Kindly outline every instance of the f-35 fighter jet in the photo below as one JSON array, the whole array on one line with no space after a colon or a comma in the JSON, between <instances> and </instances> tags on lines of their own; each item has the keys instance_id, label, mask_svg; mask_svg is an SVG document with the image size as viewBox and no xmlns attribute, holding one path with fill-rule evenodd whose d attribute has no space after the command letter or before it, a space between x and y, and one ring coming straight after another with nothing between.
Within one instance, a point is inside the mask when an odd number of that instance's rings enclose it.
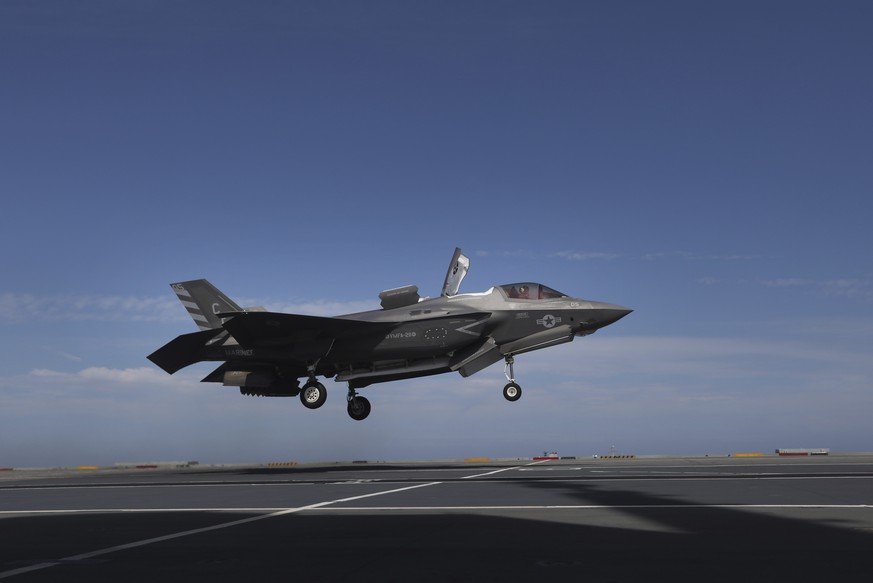
<instances>
[{"instance_id":1,"label":"f-35 fighter jet","mask_svg":"<svg viewBox=\"0 0 873 583\"><path fill-rule=\"evenodd\" d=\"M348 383L347 410L352 419L363 420L370 414L371 404L356 391L372 384L457 371L465 378L503 359L507 382L502 393L508 401L517 401L522 391L514 376L514 357L520 354L569 342L613 323L633 311L617 305L572 298L542 284L527 282L496 286L482 293L458 294L458 290L471 262L456 248L439 298L421 298L415 285L383 291L380 295L382 309L328 318L272 312L259 308L242 308L204 279L170 284L201 331L179 336L147 357L170 375L198 361L224 362L202 380L239 388L243 395L271 397L299 397L306 408L315 409L324 404L328 392L317 377L321 376ZM299 379L307 379L301 388Z\"/></svg>"}]
</instances>

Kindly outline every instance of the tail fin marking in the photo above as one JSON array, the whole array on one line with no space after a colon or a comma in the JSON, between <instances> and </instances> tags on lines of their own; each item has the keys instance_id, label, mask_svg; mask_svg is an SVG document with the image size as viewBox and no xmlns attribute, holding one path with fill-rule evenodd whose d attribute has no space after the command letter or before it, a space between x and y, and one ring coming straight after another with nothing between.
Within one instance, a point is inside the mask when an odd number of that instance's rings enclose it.
<instances>
[{"instance_id":1,"label":"tail fin marking","mask_svg":"<svg viewBox=\"0 0 873 583\"><path fill-rule=\"evenodd\" d=\"M202 330L218 329L222 327L222 318L217 314L221 314L244 311L238 305L223 294L209 282L203 279L184 282L172 283L171 287L198 327Z\"/></svg>"}]
</instances>

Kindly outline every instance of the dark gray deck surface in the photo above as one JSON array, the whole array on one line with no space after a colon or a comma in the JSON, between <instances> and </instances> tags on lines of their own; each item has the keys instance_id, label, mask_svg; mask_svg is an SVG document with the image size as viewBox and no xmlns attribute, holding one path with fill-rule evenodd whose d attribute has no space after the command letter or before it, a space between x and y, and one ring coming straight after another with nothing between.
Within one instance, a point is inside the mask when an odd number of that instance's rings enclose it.
<instances>
[{"instance_id":1,"label":"dark gray deck surface","mask_svg":"<svg viewBox=\"0 0 873 583\"><path fill-rule=\"evenodd\" d=\"M873 456L801 458L671 458L619 460L592 459L536 462L438 463L320 465L281 468L248 467L126 471L4 472L0 478L0 577L15 581L275 581L599 581L870 581L873 570Z\"/></svg>"}]
</instances>

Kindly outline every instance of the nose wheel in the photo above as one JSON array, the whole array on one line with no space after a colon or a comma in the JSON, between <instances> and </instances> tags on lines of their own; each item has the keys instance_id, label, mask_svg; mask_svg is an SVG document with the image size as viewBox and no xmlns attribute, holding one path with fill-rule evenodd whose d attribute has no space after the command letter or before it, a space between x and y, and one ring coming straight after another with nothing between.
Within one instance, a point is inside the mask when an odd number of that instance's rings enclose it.
<instances>
[{"instance_id":1,"label":"nose wheel","mask_svg":"<svg viewBox=\"0 0 873 583\"><path fill-rule=\"evenodd\" d=\"M503 389L503 395L506 400L513 402L518 400L521 396L522 391L520 386L514 382L509 382Z\"/></svg>"},{"instance_id":2,"label":"nose wheel","mask_svg":"<svg viewBox=\"0 0 873 583\"><path fill-rule=\"evenodd\" d=\"M348 414L352 419L360 421L365 419L371 413L371 405L368 399L358 395L354 389L350 388L347 398L348 402L347 409Z\"/></svg>"},{"instance_id":3,"label":"nose wheel","mask_svg":"<svg viewBox=\"0 0 873 583\"><path fill-rule=\"evenodd\" d=\"M514 375L514 361L513 356L509 355L505 357L505 376L509 382L503 387L503 395L505 399L511 402L517 401L521 397L522 391L521 387L516 381Z\"/></svg>"}]
</instances>

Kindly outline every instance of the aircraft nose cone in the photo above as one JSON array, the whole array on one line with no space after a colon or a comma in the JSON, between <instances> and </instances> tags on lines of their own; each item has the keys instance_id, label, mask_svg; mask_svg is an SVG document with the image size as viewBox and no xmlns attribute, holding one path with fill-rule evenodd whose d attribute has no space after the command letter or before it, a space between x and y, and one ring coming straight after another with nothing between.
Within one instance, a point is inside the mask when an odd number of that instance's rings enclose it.
<instances>
[{"instance_id":1,"label":"aircraft nose cone","mask_svg":"<svg viewBox=\"0 0 873 583\"><path fill-rule=\"evenodd\" d=\"M596 317L599 327L607 326L617 321L632 312L632 309L617 305L601 302L592 302L592 306L596 311Z\"/></svg>"}]
</instances>

